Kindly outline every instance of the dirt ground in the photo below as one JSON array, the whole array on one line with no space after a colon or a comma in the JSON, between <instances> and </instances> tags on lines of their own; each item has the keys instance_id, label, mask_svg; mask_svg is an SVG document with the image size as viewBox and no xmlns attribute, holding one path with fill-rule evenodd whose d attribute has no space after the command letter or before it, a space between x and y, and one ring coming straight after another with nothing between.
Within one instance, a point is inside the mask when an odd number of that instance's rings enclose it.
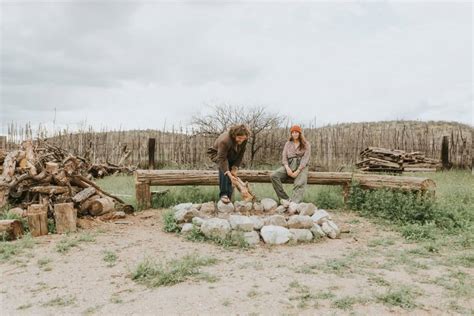
<instances>
[{"instance_id":1,"label":"dirt ground","mask_svg":"<svg viewBox=\"0 0 474 316\"><path fill-rule=\"evenodd\" d=\"M453 283L453 272L473 276L471 269L444 264L448 258L443 255L420 255L418 244L409 244L396 233L383 229L352 213L342 212L333 213L336 222L350 227L352 231L335 240L325 239L319 242L290 246L267 247L263 244L253 249L226 248L213 244L188 241L181 236L162 232L161 210L146 210L117 223L106 223L88 230L89 238L64 253L57 252L57 245L64 236L52 235L36 238L36 246L1 264L0 301L2 315L56 315L69 314L133 315L172 314L238 314L242 315L311 314L416 314L420 315L472 313L474 298L464 296L466 283ZM200 268L209 277L198 279L194 278L172 286L149 288L131 279L130 272L146 256L164 262L193 253L217 259L216 264ZM113 267L104 261L104 251L117 253L117 259Z\"/></svg>"}]
</instances>

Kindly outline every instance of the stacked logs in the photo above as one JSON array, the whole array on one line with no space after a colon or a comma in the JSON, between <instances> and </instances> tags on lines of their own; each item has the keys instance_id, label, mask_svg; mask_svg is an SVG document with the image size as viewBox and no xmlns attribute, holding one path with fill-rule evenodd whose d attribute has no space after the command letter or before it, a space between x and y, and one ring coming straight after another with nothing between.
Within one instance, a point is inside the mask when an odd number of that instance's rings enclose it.
<instances>
[{"instance_id":1,"label":"stacked logs","mask_svg":"<svg viewBox=\"0 0 474 316\"><path fill-rule=\"evenodd\" d=\"M361 171L376 172L381 172L400 173L404 171L435 171L441 167L441 164L439 160L428 158L421 152L412 152L408 153L402 150L390 149L374 147L369 147L360 152L361 161L355 164Z\"/></svg>"},{"instance_id":2,"label":"stacked logs","mask_svg":"<svg viewBox=\"0 0 474 316\"><path fill-rule=\"evenodd\" d=\"M43 143L35 144L31 141L24 141L19 149L6 154L3 163L3 168L0 178L0 208L8 204L17 206L9 211L27 218L30 231L33 236L40 236L48 233L47 222L49 218L55 222L57 232L62 233L75 230L77 217L88 216L99 216L103 219L108 219L124 217L126 213L133 213L133 207L117 197L103 190L92 181L89 173L91 166L86 159L72 155L60 148ZM10 224L4 221L0 221L0 233L12 237L22 233L17 228L17 224Z\"/></svg>"}]
</instances>

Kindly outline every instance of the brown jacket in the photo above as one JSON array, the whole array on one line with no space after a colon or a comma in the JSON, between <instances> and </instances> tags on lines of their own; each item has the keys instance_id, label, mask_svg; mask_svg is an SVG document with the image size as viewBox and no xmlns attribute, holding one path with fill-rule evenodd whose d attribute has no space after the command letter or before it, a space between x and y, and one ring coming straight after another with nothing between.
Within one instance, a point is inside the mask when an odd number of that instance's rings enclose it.
<instances>
[{"instance_id":1,"label":"brown jacket","mask_svg":"<svg viewBox=\"0 0 474 316\"><path fill-rule=\"evenodd\" d=\"M228 132L224 132L217 138L213 146L213 147L208 148L207 153L209 157L212 161L217 163L220 171L225 172L229 171L229 160L233 166L239 167L242 161L245 152L247 141L245 141L239 146L230 136Z\"/></svg>"}]
</instances>

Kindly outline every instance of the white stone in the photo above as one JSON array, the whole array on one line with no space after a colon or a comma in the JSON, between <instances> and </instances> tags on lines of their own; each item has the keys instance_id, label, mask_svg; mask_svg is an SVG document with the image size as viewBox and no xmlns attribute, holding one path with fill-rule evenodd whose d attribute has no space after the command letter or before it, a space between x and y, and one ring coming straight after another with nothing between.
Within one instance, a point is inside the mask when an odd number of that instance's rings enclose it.
<instances>
[{"instance_id":1,"label":"white stone","mask_svg":"<svg viewBox=\"0 0 474 316\"><path fill-rule=\"evenodd\" d=\"M310 230L306 229L289 229L290 233L292 233L295 237L298 242L307 242L312 240L313 239L313 235Z\"/></svg>"},{"instance_id":2,"label":"white stone","mask_svg":"<svg viewBox=\"0 0 474 316\"><path fill-rule=\"evenodd\" d=\"M297 211L297 209L299 204L294 202L290 202L288 208L288 213L291 215L295 214Z\"/></svg>"},{"instance_id":3,"label":"white stone","mask_svg":"<svg viewBox=\"0 0 474 316\"><path fill-rule=\"evenodd\" d=\"M278 205L276 201L270 198L265 198L261 200L261 204L263 205L263 208L265 212L270 212L276 209Z\"/></svg>"},{"instance_id":4,"label":"white stone","mask_svg":"<svg viewBox=\"0 0 474 316\"><path fill-rule=\"evenodd\" d=\"M250 216L250 219L253 223L253 229L256 230L260 230L264 225L264 220L257 216Z\"/></svg>"},{"instance_id":5,"label":"white stone","mask_svg":"<svg viewBox=\"0 0 474 316\"><path fill-rule=\"evenodd\" d=\"M253 205L253 207L254 211L259 212L263 212L264 210L262 203L258 202L254 202Z\"/></svg>"},{"instance_id":6,"label":"white stone","mask_svg":"<svg viewBox=\"0 0 474 316\"><path fill-rule=\"evenodd\" d=\"M323 231L324 231L329 238L334 239L340 236L340 231L336 224L329 220L327 220L323 222L321 227Z\"/></svg>"},{"instance_id":7,"label":"white stone","mask_svg":"<svg viewBox=\"0 0 474 316\"><path fill-rule=\"evenodd\" d=\"M322 209L319 209L315 211L315 212L311 217L313 221L319 225L322 225L323 222L328 219L331 219L331 217L326 211Z\"/></svg>"},{"instance_id":8,"label":"white stone","mask_svg":"<svg viewBox=\"0 0 474 316\"><path fill-rule=\"evenodd\" d=\"M200 212L207 214L214 214L216 210L216 207L214 202L206 202L201 204Z\"/></svg>"},{"instance_id":9,"label":"white stone","mask_svg":"<svg viewBox=\"0 0 474 316\"><path fill-rule=\"evenodd\" d=\"M271 215L273 216L266 217L264 220L264 225L269 225L278 226L287 227L287 223L285 217L281 215Z\"/></svg>"},{"instance_id":10,"label":"white stone","mask_svg":"<svg viewBox=\"0 0 474 316\"><path fill-rule=\"evenodd\" d=\"M248 201L237 201L234 204L235 210L236 212L245 213L246 213L251 211L253 207L253 203Z\"/></svg>"},{"instance_id":11,"label":"white stone","mask_svg":"<svg viewBox=\"0 0 474 316\"><path fill-rule=\"evenodd\" d=\"M290 240L291 236L292 236L290 232L287 228L279 226L270 225L268 226L263 226L260 233L265 243L277 245L286 243Z\"/></svg>"},{"instance_id":12,"label":"white stone","mask_svg":"<svg viewBox=\"0 0 474 316\"><path fill-rule=\"evenodd\" d=\"M243 238L249 246L253 246L257 245L260 241L260 237L258 233L255 231L246 232L238 231L232 231L231 234L231 238L234 239L239 238Z\"/></svg>"},{"instance_id":13,"label":"white stone","mask_svg":"<svg viewBox=\"0 0 474 316\"><path fill-rule=\"evenodd\" d=\"M196 203L192 205L192 207L198 210L200 210L200 209L202 205L203 204Z\"/></svg>"},{"instance_id":14,"label":"white stone","mask_svg":"<svg viewBox=\"0 0 474 316\"><path fill-rule=\"evenodd\" d=\"M288 220L288 226L289 228L300 229L309 229L314 226L312 225L314 224L311 218L311 217L304 215L292 215Z\"/></svg>"},{"instance_id":15,"label":"white stone","mask_svg":"<svg viewBox=\"0 0 474 316\"><path fill-rule=\"evenodd\" d=\"M181 230L181 233L186 233L192 231L193 227L194 227L193 224L189 223L185 223L187 224L184 224Z\"/></svg>"},{"instance_id":16,"label":"white stone","mask_svg":"<svg viewBox=\"0 0 474 316\"><path fill-rule=\"evenodd\" d=\"M201 232L207 237L212 237L225 238L230 231L231 231L231 227L228 221L224 219L216 218L212 218L205 221L204 222L201 226Z\"/></svg>"},{"instance_id":17,"label":"white stone","mask_svg":"<svg viewBox=\"0 0 474 316\"><path fill-rule=\"evenodd\" d=\"M230 213L234 212L234 205L231 203L233 202L225 203L220 200L219 201L217 204L217 206L218 212L223 213Z\"/></svg>"},{"instance_id":18,"label":"white stone","mask_svg":"<svg viewBox=\"0 0 474 316\"><path fill-rule=\"evenodd\" d=\"M313 234L315 239L318 239L326 236L325 232L322 229L318 224L314 223L313 227L310 229Z\"/></svg>"},{"instance_id":19,"label":"white stone","mask_svg":"<svg viewBox=\"0 0 474 316\"><path fill-rule=\"evenodd\" d=\"M280 199L280 203L282 207L283 206L285 209L289 207L290 201L286 199Z\"/></svg>"},{"instance_id":20,"label":"white stone","mask_svg":"<svg viewBox=\"0 0 474 316\"><path fill-rule=\"evenodd\" d=\"M198 227L199 227L203 224L205 220L199 217L193 217L192 221L192 225L193 224Z\"/></svg>"},{"instance_id":21,"label":"white stone","mask_svg":"<svg viewBox=\"0 0 474 316\"><path fill-rule=\"evenodd\" d=\"M235 215L230 215L229 218L229 222L231 226L231 228L235 230L246 231L253 231L254 224L252 220L248 217L247 216Z\"/></svg>"},{"instance_id":22,"label":"white stone","mask_svg":"<svg viewBox=\"0 0 474 316\"><path fill-rule=\"evenodd\" d=\"M176 222L181 223L189 222L195 217L200 215L199 211L193 208L188 209L184 208L175 212L174 217L176 221Z\"/></svg>"},{"instance_id":23,"label":"white stone","mask_svg":"<svg viewBox=\"0 0 474 316\"><path fill-rule=\"evenodd\" d=\"M171 209L175 212L182 210L192 209L191 208L193 207L193 203L181 203L176 205Z\"/></svg>"},{"instance_id":24,"label":"white stone","mask_svg":"<svg viewBox=\"0 0 474 316\"><path fill-rule=\"evenodd\" d=\"M297 213L301 214L299 215L304 215L311 216L315 213L316 209L317 209L315 205L311 203L300 203L297 208Z\"/></svg>"},{"instance_id":25,"label":"white stone","mask_svg":"<svg viewBox=\"0 0 474 316\"><path fill-rule=\"evenodd\" d=\"M275 211L275 213L280 214L284 214L286 212L286 208L282 205L281 205L277 207Z\"/></svg>"}]
</instances>

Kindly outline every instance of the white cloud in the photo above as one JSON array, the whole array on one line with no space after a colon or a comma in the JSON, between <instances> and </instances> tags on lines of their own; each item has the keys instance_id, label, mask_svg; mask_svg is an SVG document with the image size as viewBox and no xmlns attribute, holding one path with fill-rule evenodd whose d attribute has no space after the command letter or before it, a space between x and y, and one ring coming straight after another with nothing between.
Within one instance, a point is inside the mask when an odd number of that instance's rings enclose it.
<instances>
[{"instance_id":1,"label":"white cloud","mask_svg":"<svg viewBox=\"0 0 474 316\"><path fill-rule=\"evenodd\" d=\"M85 120L97 127L154 128L186 122L203 104L214 101L248 105L266 105L270 109L290 116L296 121L308 121L315 117L319 123L389 119L393 118L451 120L472 123L472 19L470 3L229 3L222 4L121 3L66 2L66 3L2 4L1 47L1 92L2 124L12 121L40 123L51 122L56 107L58 123L73 126Z\"/></svg>"}]
</instances>

